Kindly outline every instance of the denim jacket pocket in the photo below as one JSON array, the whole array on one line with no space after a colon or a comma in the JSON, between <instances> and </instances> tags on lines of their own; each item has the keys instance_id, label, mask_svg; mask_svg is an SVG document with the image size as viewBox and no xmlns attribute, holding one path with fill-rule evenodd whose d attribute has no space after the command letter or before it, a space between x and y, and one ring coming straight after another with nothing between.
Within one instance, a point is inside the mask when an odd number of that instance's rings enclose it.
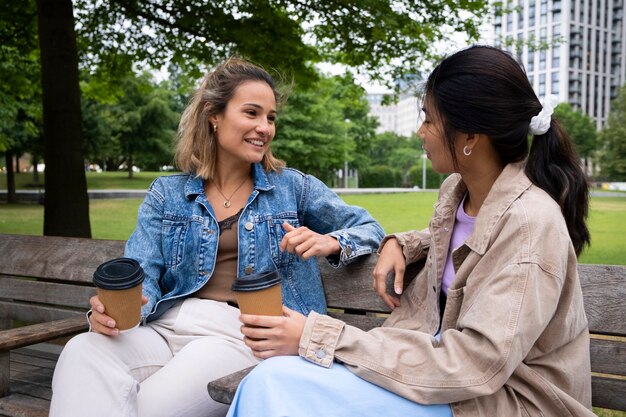
<instances>
[{"instance_id":1,"label":"denim jacket pocket","mask_svg":"<svg viewBox=\"0 0 626 417\"><path fill-rule=\"evenodd\" d=\"M164 261L167 268L172 268L178 266L183 260L185 252L184 247L185 243L185 239L188 233L190 227L191 219L177 216L178 217L164 218L162 222L162 240Z\"/></svg>"},{"instance_id":2,"label":"denim jacket pocket","mask_svg":"<svg viewBox=\"0 0 626 417\"><path fill-rule=\"evenodd\" d=\"M269 234L270 250L273 261L278 269L288 266L292 263L295 255L288 252L280 250L280 243L287 232L283 228L283 223L287 223L296 228L300 226L296 212L285 212L277 215L273 216L268 219Z\"/></svg>"}]
</instances>

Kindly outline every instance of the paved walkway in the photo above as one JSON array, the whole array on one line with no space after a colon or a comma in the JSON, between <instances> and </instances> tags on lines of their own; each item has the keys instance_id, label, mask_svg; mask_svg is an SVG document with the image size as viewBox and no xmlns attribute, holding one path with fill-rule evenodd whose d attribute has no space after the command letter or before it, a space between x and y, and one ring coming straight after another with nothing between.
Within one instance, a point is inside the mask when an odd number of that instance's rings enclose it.
<instances>
[{"instance_id":1,"label":"paved walkway","mask_svg":"<svg viewBox=\"0 0 626 417\"><path fill-rule=\"evenodd\" d=\"M410 188L333 188L332 190L339 194L378 194L401 193L422 192L422 189ZM147 190L90 190L88 193L90 199L136 198L144 198ZM31 190L17 190L16 192L19 197L20 201L37 201L44 195L43 188L41 191ZM600 190L591 192L591 196L598 197L626 197L626 192L609 192ZM0 190L0 201L6 200L7 190ZM423 191L430 192L436 192L437 190L428 189Z\"/></svg>"}]
</instances>

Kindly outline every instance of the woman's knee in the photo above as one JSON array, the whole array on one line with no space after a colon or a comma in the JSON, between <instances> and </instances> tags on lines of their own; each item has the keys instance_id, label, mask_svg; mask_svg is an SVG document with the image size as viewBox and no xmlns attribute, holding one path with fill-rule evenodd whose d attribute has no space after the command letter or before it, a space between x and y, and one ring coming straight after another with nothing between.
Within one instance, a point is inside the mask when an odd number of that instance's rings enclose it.
<instances>
[{"instance_id":1,"label":"woman's knee","mask_svg":"<svg viewBox=\"0 0 626 417\"><path fill-rule=\"evenodd\" d=\"M311 365L298 356L279 356L267 359L258 364L245 378L246 384L251 385L261 384L266 386L269 384L282 384L289 383L290 380L301 373L300 369Z\"/></svg>"}]
</instances>

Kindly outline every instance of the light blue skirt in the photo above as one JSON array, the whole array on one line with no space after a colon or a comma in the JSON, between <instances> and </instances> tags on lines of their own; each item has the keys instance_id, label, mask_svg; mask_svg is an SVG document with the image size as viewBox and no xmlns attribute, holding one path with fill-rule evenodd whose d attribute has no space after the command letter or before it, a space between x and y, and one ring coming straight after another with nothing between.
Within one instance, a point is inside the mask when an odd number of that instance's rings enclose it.
<instances>
[{"instance_id":1,"label":"light blue skirt","mask_svg":"<svg viewBox=\"0 0 626 417\"><path fill-rule=\"evenodd\" d=\"M311 363L297 356L283 356L268 359L259 364L240 384L227 416L234 417L324 417L333 416L360 417L401 416L424 417L453 417L449 404L433 405L422 405L408 400L362 379L351 372L341 364L334 363L331 368L325 368Z\"/></svg>"}]
</instances>

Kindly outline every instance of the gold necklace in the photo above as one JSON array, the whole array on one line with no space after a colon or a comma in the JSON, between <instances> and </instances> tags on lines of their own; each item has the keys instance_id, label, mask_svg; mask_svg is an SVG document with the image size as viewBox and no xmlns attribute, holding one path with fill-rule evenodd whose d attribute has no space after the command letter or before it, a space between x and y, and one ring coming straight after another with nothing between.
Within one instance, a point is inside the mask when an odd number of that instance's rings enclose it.
<instances>
[{"instance_id":1,"label":"gold necklace","mask_svg":"<svg viewBox=\"0 0 626 417\"><path fill-rule=\"evenodd\" d=\"M219 187L215 181L211 180L220 194L225 200L223 203L223 207L228 208L231 206L231 200L234 195L243 185L246 181L247 181L248 177L245 177L244 179L235 190L231 193L230 197L226 197L222 192Z\"/></svg>"}]
</instances>

